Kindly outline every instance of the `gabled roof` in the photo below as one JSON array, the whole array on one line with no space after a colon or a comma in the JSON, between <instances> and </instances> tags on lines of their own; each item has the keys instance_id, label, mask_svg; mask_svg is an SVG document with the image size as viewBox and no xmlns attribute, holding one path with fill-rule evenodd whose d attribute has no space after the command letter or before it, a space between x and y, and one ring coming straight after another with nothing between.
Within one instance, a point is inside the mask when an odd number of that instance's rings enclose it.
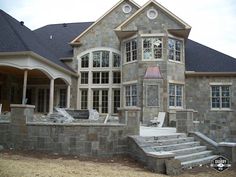
<instances>
[{"instance_id":1,"label":"gabled roof","mask_svg":"<svg viewBox=\"0 0 236 177\"><path fill-rule=\"evenodd\" d=\"M46 48L44 46L40 41L33 31L32 31L21 23L6 13L4 11L0 10L0 41L0 52L14 52L31 51L43 57L65 69L72 71L69 67L59 60L57 56L49 50Z\"/></svg>"},{"instance_id":2,"label":"gabled roof","mask_svg":"<svg viewBox=\"0 0 236 177\"><path fill-rule=\"evenodd\" d=\"M83 22L81 23L74 23L54 24L45 26L35 30L35 34L39 37L42 43L56 55L60 58L72 58L73 56L73 48L68 43L80 34L86 29L94 23L92 22Z\"/></svg>"},{"instance_id":3,"label":"gabled roof","mask_svg":"<svg viewBox=\"0 0 236 177\"><path fill-rule=\"evenodd\" d=\"M70 42L72 43L70 44L77 43L78 43L79 39L84 35L91 29L95 26L109 14L115 9L122 3L125 1L129 1L130 2L138 8L140 8L140 7L137 3L132 0L121 0L116 4L108 11L102 16L97 20L88 28L82 33Z\"/></svg>"},{"instance_id":4,"label":"gabled roof","mask_svg":"<svg viewBox=\"0 0 236 177\"><path fill-rule=\"evenodd\" d=\"M236 59L220 52L193 41L191 40L187 40L186 46L185 61L186 67L186 71L201 72L236 72Z\"/></svg>"},{"instance_id":5,"label":"gabled roof","mask_svg":"<svg viewBox=\"0 0 236 177\"><path fill-rule=\"evenodd\" d=\"M145 4L137 11L131 16L121 24L114 30L118 31L123 29L121 28L125 26L131 21L138 15L148 6L153 3L155 5L161 9L167 14L173 18L187 29L191 29L191 26L189 25L178 17L163 6L155 1L156 0L150 0Z\"/></svg>"}]
</instances>

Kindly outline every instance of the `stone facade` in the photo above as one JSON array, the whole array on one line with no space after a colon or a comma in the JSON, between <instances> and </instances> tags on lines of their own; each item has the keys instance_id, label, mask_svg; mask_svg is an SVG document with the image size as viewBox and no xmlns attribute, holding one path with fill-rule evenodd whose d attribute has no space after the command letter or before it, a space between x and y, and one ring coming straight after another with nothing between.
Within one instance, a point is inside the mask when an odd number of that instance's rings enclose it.
<instances>
[{"instance_id":1,"label":"stone facade","mask_svg":"<svg viewBox=\"0 0 236 177\"><path fill-rule=\"evenodd\" d=\"M236 81L235 77L220 77L206 76L192 77L188 76L186 79L186 102L187 108L196 110L197 112L195 118L196 120L200 121L199 130L210 138L218 142L223 141L236 141L236 121L235 117L236 117L235 111L236 107L235 103L236 101ZM223 86L226 83L231 83L230 89L231 91L231 106L230 110L211 110L211 101L210 97L211 91L210 83L222 83Z\"/></svg>"}]
</instances>

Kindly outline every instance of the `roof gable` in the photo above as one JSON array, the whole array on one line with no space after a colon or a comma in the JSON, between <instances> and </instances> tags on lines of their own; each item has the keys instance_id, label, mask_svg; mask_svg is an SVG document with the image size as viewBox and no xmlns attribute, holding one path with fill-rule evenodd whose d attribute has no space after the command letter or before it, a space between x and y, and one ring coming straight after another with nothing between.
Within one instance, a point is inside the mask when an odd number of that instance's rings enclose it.
<instances>
[{"instance_id":1,"label":"roof gable","mask_svg":"<svg viewBox=\"0 0 236 177\"><path fill-rule=\"evenodd\" d=\"M154 0L150 0L144 5L135 13L122 23L114 30L118 31L125 30L126 27L131 23L141 14L147 9L147 7L151 6L156 9L157 9L170 18L175 21L178 25L182 26L182 28L187 29L191 29L191 26L189 25L178 17L171 12L160 4L158 3Z\"/></svg>"},{"instance_id":2,"label":"roof gable","mask_svg":"<svg viewBox=\"0 0 236 177\"><path fill-rule=\"evenodd\" d=\"M132 0L121 0L108 11L102 16L97 20L88 28L82 33L70 42L72 43L70 44L74 44L79 43L79 39L87 33L97 25L101 21L108 15L113 11L124 2L126 2L126 1L130 3L139 9L140 7L139 5Z\"/></svg>"}]
</instances>

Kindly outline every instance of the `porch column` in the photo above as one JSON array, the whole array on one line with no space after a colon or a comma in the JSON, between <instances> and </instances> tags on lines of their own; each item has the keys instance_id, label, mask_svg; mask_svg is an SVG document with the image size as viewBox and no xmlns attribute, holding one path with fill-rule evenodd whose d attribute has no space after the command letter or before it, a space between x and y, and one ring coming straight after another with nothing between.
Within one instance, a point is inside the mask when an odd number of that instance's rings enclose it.
<instances>
[{"instance_id":1,"label":"porch column","mask_svg":"<svg viewBox=\"0 0 236 177\"><path fill-rule=\"evenodd\" d=\"M67 97L66 108L70 108L70 92L71 86L69 85L67 85Z\"/></svg>"},{"instance_id":2,"label":"porch column","mask_svg":"<svg viewBox=\"0 0 236 177\"><path fill-rule=\"evenodd\" d=\"M28 70L24 70L24 76L23 89L22 103L23 105L27 104L25 103L26 97L27 83L28 71Z\"/></svg>"},{"instance_id":3,"label":"porch column","mask_svg":"<svg viewBox=\"0 0 236 177\"><path fill-rule=\"evenodd\" d=\"M52 114L53 112L54 98L54 79L51 79L50 82L50 93L49 108L49 114Z\"/></svg>"}]
</instances>

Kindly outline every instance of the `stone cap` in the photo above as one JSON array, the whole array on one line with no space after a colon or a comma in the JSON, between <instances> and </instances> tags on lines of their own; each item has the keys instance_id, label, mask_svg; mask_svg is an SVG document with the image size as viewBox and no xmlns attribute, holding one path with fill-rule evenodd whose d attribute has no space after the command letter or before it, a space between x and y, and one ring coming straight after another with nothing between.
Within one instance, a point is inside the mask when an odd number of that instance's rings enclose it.
<instances>
[{"instance_id":1,"label":"stone cap","mask_svg":"<svg viewBox=\"0 0 236 177\"><path fill-rule=\"evenodd\" d=\"M232 147L236 147L236 143L232 142L220 142L219 145L220 146Z\"/></svg>"},{"instance_id":2,"label":"stone cap","mask_svg":"<svg viewBox=\"0 0 236 177\"><path fill-rule=\"evenodd\" d=\"M11 104L10 107L13 108L33 108L34 110L35 106L36 105L31 105L17 104Z\"/></svg>"},{"instance_id":3,"label":"stone cap","mask_svg":"<svg viewBox=\"0 0 236 177\"><path fill-rule=\"evenodd\" d=\"M175 154L170 152L162 151L158 151L160 152L150 152L146 153L147 155L148 156L158 158L174 158L175 156Z\"/></svg>"},{"instance_id":4,"label":"stone cap","mask_svg":"<svg viewBox=\"0 0 236 177\"><path fill-rule=\"evenodd\" d=\"M125 111L139 111L142 109L139 107L133 106L131 107L119 108L116 110L120 111L124 110Z\"/></svg>"},{"instance_id":5,"label":"stone cap","mask_svg":"<svg viewBox=\"0 0 236 177\"><path fill-rule=\"evenodd\" d=\"M176 110L176 112L191 112L195 113L199 112L193 109L178 109L180 110Z\"/></svg>"}]
</instances>

